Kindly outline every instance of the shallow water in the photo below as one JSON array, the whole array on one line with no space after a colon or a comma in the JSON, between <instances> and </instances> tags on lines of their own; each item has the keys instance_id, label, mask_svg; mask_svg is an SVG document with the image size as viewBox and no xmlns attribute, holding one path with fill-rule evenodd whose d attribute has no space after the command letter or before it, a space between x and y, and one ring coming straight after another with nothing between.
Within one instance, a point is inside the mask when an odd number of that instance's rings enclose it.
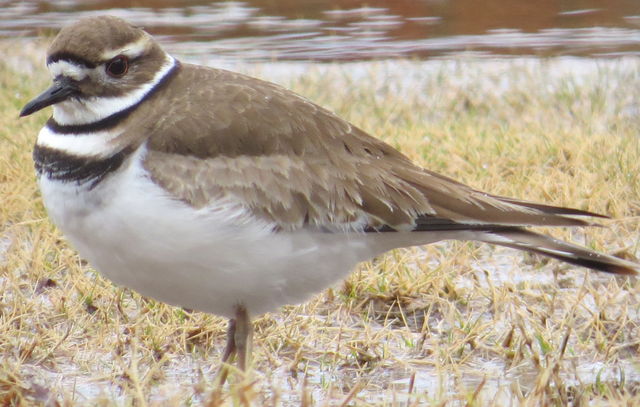
<instances>
[{"instance_id":1,"label":"shallow water","mask_svg":"<svg viewBox=\"0 0 640 407\"><path fill-rule=\"evenodd\" d=\"M602 57L640 54L640 2L636 0L546 0L540 1L518 0L485 0L479 8L477 0L371 0L365 1L343 0L272 1L268 0L236 1L167 0L159 1L146 0L38 1L0 0L0 37L30 37L55 32L61 27L83 16L102 14L118 15L146 28L162 40L172 52L195 57L215 56L221 59L261 61L281 60L347 61L407 57L423 59L469 54L481 56L512 55L546 56L567 55Z\"/></svg>"}]
</instances>

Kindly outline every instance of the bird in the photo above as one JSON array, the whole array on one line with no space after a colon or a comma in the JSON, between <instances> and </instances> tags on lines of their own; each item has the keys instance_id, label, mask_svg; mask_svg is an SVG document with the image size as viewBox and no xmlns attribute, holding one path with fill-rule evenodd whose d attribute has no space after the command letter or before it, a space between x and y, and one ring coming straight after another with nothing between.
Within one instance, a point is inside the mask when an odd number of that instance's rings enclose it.
<instances>
[{"instance_id":1,"label":"bird","mask_svg":"<svg viewBox=\"0 0 640 407\"><path fill-rule=\"evenodd\" d=\"M583 267L614 274L635 275L640 268L638 263L600 253L529 230L531 226L587 227L603 215L579 209L547 205L483 192L421 167L394 148L328 110L279 85L225 70L185 63L167 53L147 31L115 16L86 17L62 28L47 49L46 63L53 85L25 105L19 114L22 118L50 106L53 112L38 134L33 153L37 180L48 215L83 258L110 280L159 301L228 318L227 340L221 366L235 361L241 370L248 369L253 318L283 305L300 303L345 277L359 263L396 248L424 245L444 240L476 241L532 252Z\"/></svg>"}]
</instances>

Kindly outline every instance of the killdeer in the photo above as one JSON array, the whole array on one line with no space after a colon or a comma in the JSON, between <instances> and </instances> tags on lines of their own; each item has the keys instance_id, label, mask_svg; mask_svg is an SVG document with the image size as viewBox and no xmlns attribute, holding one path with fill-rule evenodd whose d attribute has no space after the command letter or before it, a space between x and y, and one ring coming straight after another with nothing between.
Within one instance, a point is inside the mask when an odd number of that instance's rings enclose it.
<instances>
[{"instance_id":1,"label":"killdeer","mask_svg":"<svg viewBox=\"0 0 640 407\"><path fill-rule=\"evenodd\" d=\"M110 280L164 302L231 318L223 362L236 355L241 369L246 367L252 316L277 309L280 305L298 303L347 275L356 264L394 248L427 244L446 239L475 240L537 253L580 266L616 274L636 274L640 265L563 242L525 229L529 226L586 226L591 217L604 217L587 211L528 202L484 193L413 164L407 157L329 111L280 86L232 72L183 63L166 53L149 34L116 17L104 16L81 20L61 30L48 50L46 62L54 84L22 108L23 117L52 105L53 113L37 136L34 159L42 196L50 217L81 255Z\"/></svg>"}]
</instances>

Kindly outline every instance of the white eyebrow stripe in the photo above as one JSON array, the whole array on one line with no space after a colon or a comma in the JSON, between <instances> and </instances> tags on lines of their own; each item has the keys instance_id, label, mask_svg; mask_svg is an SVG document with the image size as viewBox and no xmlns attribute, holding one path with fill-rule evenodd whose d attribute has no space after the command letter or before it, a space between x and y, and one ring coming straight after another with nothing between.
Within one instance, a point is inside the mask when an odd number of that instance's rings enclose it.
<instances>
[{"instance_id":1,"label":"white eyebrow stripe","mask_svg":"<svg viewBox=\"0 0 640 407\"><path fill-rule=\"evenodd\" d=\"M66 76L71 78L77 81L84 79L88 74L87 72L89 68L84 67L69 61L63 60L59 60L46 65L52 77L55 78L59 76Z\"/></svg>"},{"instance_id":2,"label":"white eyebrow stripe","mask_svg":"<svg viewBox=\"0 0 640 407\"><path fill-rule=\"evenodd\" d=\"M150 42L148 36L143 36L134 42L130 43L123 47L106 51L101 54L101 60L109 60L119 55L124 55L130 58L134 58L142 55L147 48Z\"/></svg>"}]
</instances>

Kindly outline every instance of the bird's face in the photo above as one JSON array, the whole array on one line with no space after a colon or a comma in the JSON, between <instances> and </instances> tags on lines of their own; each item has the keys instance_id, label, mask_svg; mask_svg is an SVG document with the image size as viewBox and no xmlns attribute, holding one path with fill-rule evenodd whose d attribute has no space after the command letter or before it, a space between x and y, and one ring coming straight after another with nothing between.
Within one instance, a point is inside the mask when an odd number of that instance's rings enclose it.
<instances>
[{"instance_id":1,"label":"bird's face","mask_svg":"<svg viewBox=\"0 0 640 407\"><path fill-rule=\"evenodd\" d=\"M153 81L156 75L166 63L167 55L147 32L121 21L103 18L92 21L83 20L81 25L72 25L61 30L49 49L47 57L47 66L53 81L52 86L26 104L19 115L24 116L30 115L48 106L54 106L54 118L61 124L75 124L89 122L96 119L96 111L104 112L104 104L115 105L108 110L118 111L127 95L131 95Z\"/></svg>"}]
</instances>

